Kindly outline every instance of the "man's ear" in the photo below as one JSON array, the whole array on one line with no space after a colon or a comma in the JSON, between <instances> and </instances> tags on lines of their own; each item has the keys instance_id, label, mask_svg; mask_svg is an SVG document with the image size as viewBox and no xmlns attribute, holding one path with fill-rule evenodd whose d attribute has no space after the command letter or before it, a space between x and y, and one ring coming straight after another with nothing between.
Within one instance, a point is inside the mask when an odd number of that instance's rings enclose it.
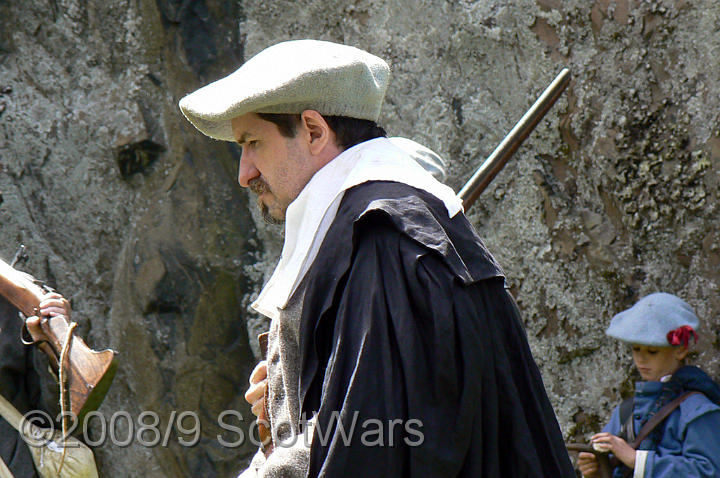
<instances>
[{"instance_id":1,"label":"man's ear","mask_svg":"<svg viewBox=\"0 0 720 478\"><path fill-rule=\"evenodd\" d=\"M306 110L301 113L301 121L307 135L307 145L312 155L319 155L329 145L334 144L334 134L333 132L321 114L314 110Z\"/></svg>"}]
</instances>

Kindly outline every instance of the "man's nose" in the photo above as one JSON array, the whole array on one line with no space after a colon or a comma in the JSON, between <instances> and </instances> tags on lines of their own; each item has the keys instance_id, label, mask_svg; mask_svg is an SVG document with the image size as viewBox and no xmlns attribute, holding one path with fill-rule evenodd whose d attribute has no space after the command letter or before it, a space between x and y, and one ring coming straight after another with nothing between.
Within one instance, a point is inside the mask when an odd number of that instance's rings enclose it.
<instances>
[{"instance_id":1,"label":"man's nose","mask_svg":"<svg viewBox=\"0 0 720 478\"><path fill-rule=\"evenodd\" d=\"M247 153L243 151L239 165L238 178L238 183L243 187L249 187L249 181L259 176L260 176L260 172L255 166L252 160Z\"/></svg>"}]
</instances>

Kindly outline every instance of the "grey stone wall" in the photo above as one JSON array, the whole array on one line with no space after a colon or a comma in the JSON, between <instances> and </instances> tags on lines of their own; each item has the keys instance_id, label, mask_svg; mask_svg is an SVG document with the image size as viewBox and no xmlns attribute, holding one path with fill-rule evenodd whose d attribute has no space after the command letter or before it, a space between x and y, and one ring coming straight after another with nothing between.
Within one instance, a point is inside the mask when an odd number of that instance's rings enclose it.
<instances>
[{"instance_id":1,"label":"grey stone wall","mask_svg":"<svg viewBox=\"0 0 720 478\"><path fill-rule=\"evenodd\" d=\"M229 409L250 416L242 398L257 351L253 336L266 325L246 308L277 259L281 232L260 224L248 195L235 182L238 154L234 146L203 138L180 116L176 102L185 94L234 70L242 61L274 42L313 37L353 44L388 59L394 72L380 121L391 134L412 137L441 153L449 162L449 184L457 190L563 67L570 67L574 78L565 94L468 214L505 270L523 312L529 338L566 438L578 440L597 430L632 383L630 351L603 336L611 316L657 289L676 293L693 305L704 323L693 360L719 379L720 231L719 220L720 112L720 6L714 1L545 0L483 1L395 0L334 1L128 0L0 0L0 256L7 260L23 242L32 256L25 268L71 297L81 334L96 348L111 347L119 352L120 370L101 412L120 440L139 430L142 411L158 413L161 433L170 430L167 446L113 445L109 438L96 448L103 476L235 476L253 446L224 447L219 442L218 414ZM177 413L196 413L202 428L197 446L182 446L195 436L178 430ZM95 440L103 433L97 422L89 432ZM192 416L178 428L192 429Z\"/></svg>"}]
</instances>

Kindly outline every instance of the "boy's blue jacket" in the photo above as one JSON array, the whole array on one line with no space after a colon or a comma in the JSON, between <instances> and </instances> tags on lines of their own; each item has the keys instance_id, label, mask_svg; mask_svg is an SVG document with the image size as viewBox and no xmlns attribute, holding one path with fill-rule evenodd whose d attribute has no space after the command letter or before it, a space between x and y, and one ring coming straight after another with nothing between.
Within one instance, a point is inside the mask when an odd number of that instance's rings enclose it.
<instances>
[{"instance_id":1,"label":"boy's blue jacket","mask_svg":"<svg viewBox=\"0 0 720 478\"><path fill-rule=\"evenodd\" d=\"M689 390L697 390L704 393L690 396L660 425L657 433L653 433L641 443L639 450L648 450L645 465L644 478L706 478L720 478L720 406L715 402L720 402L720 388L706 374L696 367L682 367L673 377L670 382L637 382L633 406L633 422L636 433L653 412L659 408L658 400L665 403L675 397L668 397L668 391L679 387L678 393ZM617 406L604 430L617 436L622 428ZM622 468L617 468L614 473L615 477L622 477Z\"/></svg>"}]
</instances>

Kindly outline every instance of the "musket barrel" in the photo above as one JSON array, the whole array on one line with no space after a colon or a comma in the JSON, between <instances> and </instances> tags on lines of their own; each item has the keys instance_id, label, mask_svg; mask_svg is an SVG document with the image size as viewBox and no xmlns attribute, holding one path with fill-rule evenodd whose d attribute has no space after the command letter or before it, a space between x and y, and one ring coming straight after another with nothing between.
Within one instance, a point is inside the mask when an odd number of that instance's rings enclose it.
<instances>
[{"instance_id":1,"label":"musket barrel","mask_svg":"<svg viewBox=\"0 0 720 478\"><path fill-rule=\"evenodd\" d=\"M458 194L466 211L469 209L483 191L505 165L508 160L515 152L557 100L567 86L571 78L569 68L564 68L524 115L463 187Z\"/></svg>"}]
</instances>

